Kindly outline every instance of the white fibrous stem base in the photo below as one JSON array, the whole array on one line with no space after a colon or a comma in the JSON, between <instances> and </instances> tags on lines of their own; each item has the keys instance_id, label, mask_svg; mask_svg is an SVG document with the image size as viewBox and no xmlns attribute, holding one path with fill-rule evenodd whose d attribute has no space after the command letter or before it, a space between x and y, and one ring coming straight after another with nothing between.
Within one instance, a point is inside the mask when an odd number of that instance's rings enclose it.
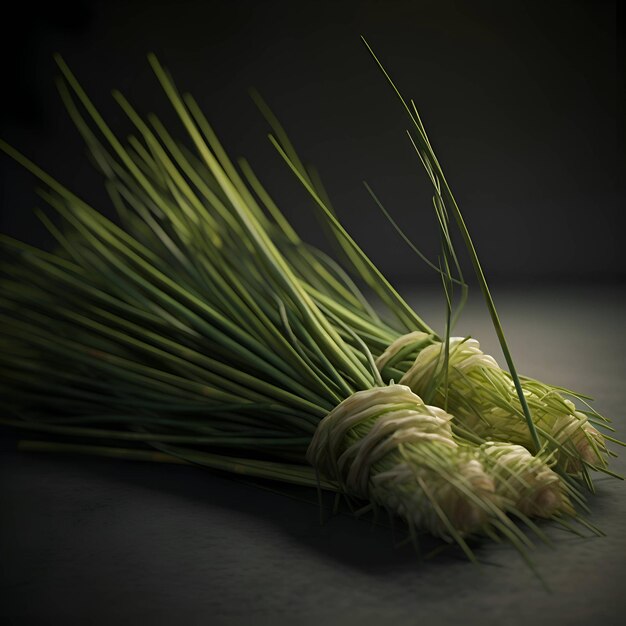
<instances>
[{"instance_id":1,"label":"white fibrous stem base","mask_svg":"<svg viewBox=\"0 0 626 626\"><path fill-rule=\"evenodd\" d=\"M509 504L514 509L529 517L549 518L559 513L574 514L574 509L566 493L564 484L558 474L552 470L547 459L533 456L526 448L514 444L499 442L486 442L481 448L485 465L495 480L497 494L502 495L504 505Z\"/></svg>"},{"instance_id":2,"label":"white fibrous stem base","mask_svg":"<svg viewBox=\"0 0 626 626\"><path fill-rule=\"evenodd\" d=\"M387 509L418 528L447 539L479 532L499 510L495 484L478 459L478 447L473 451L459 446L454 439L451 428L451 416L440 408L428 406L406 386L397 384L355 393L341 403L321 421L307 452L307 459L327 478L337 481L346 493L365 498Z\"/></svg>"},{"instance_id":3,"label":"white fibrous stem base","mask_svg":"<svg viewBox=\"0 0 626 626\"><path fill-rule=\"evenodd\" d=\"M501 369L494 358L483 353L477 340L470 338L452 337L449 342L449 364L446 378L441 372L444 361L444 345L425 333L415 332L400 337L390 345L376 361L380 372L403 350L412 345L423 345L399 381L434 405L446 407L455 417L454 425L460 433L470 434L483 440L507 441L533 449L533 443L512 378L509 373ZM576 410L574 403L563 397L558 389L530 379L522 379L524 395L540 437L550 451L554 451L557 462L567 472L576 473L586 464L595 467L605 467L607 451L603 435L589 423L586 414Z\"/></svg>"}]
</instances>

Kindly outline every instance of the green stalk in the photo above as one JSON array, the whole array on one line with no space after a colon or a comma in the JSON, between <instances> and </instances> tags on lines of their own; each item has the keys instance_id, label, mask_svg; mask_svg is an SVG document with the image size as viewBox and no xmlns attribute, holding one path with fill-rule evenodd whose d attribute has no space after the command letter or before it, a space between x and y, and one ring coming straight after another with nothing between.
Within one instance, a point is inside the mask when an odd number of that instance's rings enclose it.
<instances>
[{"instance_id":1,"label":"green stalk","mask_svg":"<svg viewBox=\"0 0 626 626\"><path fill-rule=\"evenodd\" d=\"M255 478L269 479L291 484L337 492L337 486L330 482L318 479L312 469L294 465L231 457L170 447L162 449L167 451L153 451L105 446L85 445L25 440L20 440L17 449L27 452L43 452L76 454L137 461L190 465L199 465L213 469Z\"/></svg>"},{"instance_id":2,"label":"green stalk","mask_svg":"<svg viewBox=\"0 0 626 626\"><path fill-rule=\"evenodd\" d=\"M389 75L366 40L362 37L364 43L391 86L396 93L417 130L422 143L422 148L427 154L422 154L409 133L409 135L416 151L426 166L427 170L434 164L436 175L436 180L442 182L445 195L451 204L456 222L467 249L494 327L505 359L514 383L519 399L535 449L536 454L542 447L523 390L521 383L510 352L498 314L473 242L458 205L431 146L416 109L414 115ZM440 196L440 191L434 179L435 188Z\"/></svg>"}]
</instances>

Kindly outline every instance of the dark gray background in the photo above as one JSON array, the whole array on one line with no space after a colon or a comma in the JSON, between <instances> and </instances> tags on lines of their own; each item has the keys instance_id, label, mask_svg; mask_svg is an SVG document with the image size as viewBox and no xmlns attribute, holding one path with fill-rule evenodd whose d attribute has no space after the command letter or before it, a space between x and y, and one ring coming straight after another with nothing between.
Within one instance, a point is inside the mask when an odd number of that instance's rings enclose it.
<instances>
[{"instance_id":1,"label":"dark gray background","mask_svg":"<svg viewBox=\"0 0 626 626\"><path fill-rule=\"evenodd\" d=\"M614 2L223 2L146 2L59 2L37 9L26 3L3 26L15 36L3 38L5 70L0 134L107 213L109 207L55 91L52 52L60 51L121 136L131 128L109 99L110 87L120 87L142 111L155 110L167 120L174 120L144 58L148 50L156 51L182 86L195 94L233 155L247 155L289 215L318 241L307 199L265 140L266 127L245 93L250 84L262 90L307 160L317 165L342 217L369 253L396 282L412 284L406 293L427 322L440 329L442 294L421 289L433 276L400 244L360 185L365 177L411 235L430 254L438 249L428 187L403 135L407 120L358 38L365 33L406 94L415 97L479 248L519 371L599 397L597 408L612 418L624 439L624 256L622 252L623 90L622 19ZM534 550L533 559L553 591L547 594L510 546L487 543L477 551L483 565L475 568L453 553L419 564L410 548L393 550L390 532L343 515L320 528L312 493L297 490L294 500L194 468L16 453L16 435L5 430L0 438L0 621L12 624L316 624L589 624L620 625L625 614L624 575L626 498L623 483L600 479L590 518L609 535L602 539L580 539L548 527L555 548ZM45 245L46 234L29 212L37 202L31 176L0 156L0 230ZM482 304L474 299L456 332L479 336L486 351L500 355ZM625 472L624 454L611 467Z\"/></svg>"},{"instance_id":2,"label":"dark gray background","mask_svg":"<svg viewBox=\"0 0 626 626\"><path fill-rule=\"evenodd\" d=\"M8 64L0 134L106 212L109 207L55 91L53 51L60 51L121 137L131 128L109 97L110 87L120 87L143 112L155 110L167 120L174 120L145 59L146 51L156 51L182 87L194 93L233 156L247 155L286 212L318 242L309 203L265 138L266 126L247 96L248 86L255 85L272 105L307 161L317 166L342 217L367 251L397 281L429 280L434 277L398 240L361 185L362 178L368 181L407 232L431 257L437 253L438 241L430 204L430 190L404 134L407 119L358 37L365 33L405 94L416 98L432 139L464 212L491 280L621 281L626 274L626 259L621 253L624 89L622 16L615 2L593 0L519 1L365 1L359 2L59 2L35 11L28 3L4 25L14 36L3 43ZM30 241L45 242L47 237L29 211L36 203L32 178L2 157L1 229Z\"/></svg>"}]
</instances>

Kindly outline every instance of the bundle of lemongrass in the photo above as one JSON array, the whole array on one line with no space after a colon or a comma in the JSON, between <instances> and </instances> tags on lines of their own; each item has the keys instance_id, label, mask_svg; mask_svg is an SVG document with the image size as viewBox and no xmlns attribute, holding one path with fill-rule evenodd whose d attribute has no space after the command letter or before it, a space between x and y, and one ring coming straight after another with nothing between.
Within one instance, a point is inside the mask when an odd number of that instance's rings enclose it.
<instances>
[{"instance_id":1,"label":"bundle of lemongrass","mask_svg":"<svg viewBox=\"0 0 626 626\"><path fill-rule=\"evenodd\" d=\"M435 187L434 202L442 233L442 264L438 269L450 303L443 336L439 336L412 310L347 233L330 206L317 179L305 169L283 131L264 104L259 102L275 130L274 144L315 201L344 250L349 268L377 294L389 318L383 321L341 265L301 240L244 160L234 166L192 96L180 94L169 76L152 56L151 65L188 134L193 151L176 141L153 114L144 120L118 92L113 94L138 131L125 146L108 126L61 59L60 94L102 173L122 226L113 223L4 142L0 147L38 177L47 189L40 194L59 216L57 222L39 214L59 245L50 253L2 235L0 279L0 370L5 424L81 441L106 442L107 447L78 445L76 449L131 457L146 454L138 446L209 467L333 490L385 509L415 529L457 542L471 558L467 536L505 537L522 551L530 542L517 520L541 534L531 517L552 518L569 528L568 518L581 520L573 504L584 505L577 479L591 485L588 468L607 470L605 439L590 423L601 418L591 408L579 412L561 389L517 376L486 285L482 282L511 373L505 372L470 339L452 338L452 295L464 282L449 233L448 210L456 217L480 278L483 274L460 214L415 109L406 106L417 133L413 143Z\"/></svg>"}]
</instances>

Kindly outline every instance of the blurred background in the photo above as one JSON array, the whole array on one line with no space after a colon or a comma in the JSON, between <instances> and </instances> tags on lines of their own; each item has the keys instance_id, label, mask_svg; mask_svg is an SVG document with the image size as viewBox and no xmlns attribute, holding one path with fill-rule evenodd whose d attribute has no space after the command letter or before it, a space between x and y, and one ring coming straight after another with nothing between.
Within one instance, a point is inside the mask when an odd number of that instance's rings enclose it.
<instances>
[{"instance_id":1,"label":"blurred background","mask_svg":"<svg viewBox=\"0 0 626 626\"><path fill-rule=\"evenodd\" d=\"M626 315L626 259L622 246L625 154L624 13L618 2L602 0L422 0L266 1L58 0L39 7L22 1L3 20L3 94L0 100L0 135L105 214L112 215L111 205L56 92L54 52L60 52L119 137L124 138L133 128L109 95L118 87L141 113L156 112L178 137L185 136L147 63L146 52L155 51L182 89L193 93L233 157L246 156L285 213L311 242L326 246L310 200L267 140L268 127L247 94L251 85L260 91L283 123L305 162L316 166L337 211L353 235L428 322L441 331L443 297L437 276L404 245L362 186L365 179L407 234L431 258L437 258L439 240L428 181L406 137L407 116L359 38L364 34L404 94L415 99L432 142L467 221L491 285L519 372L597 396L596 409L612 418L623 441L626 334L620 332ZM342 515L320 526L317 495L240 482L194 468L17 452L17 432L0 429L0 622L10 624L246 624L328 624L567 624L622 624L625 611L626 500L623 482L599 479L590 520L609 535L602 539L578 539L549 527L555 548L534 550L533 560L553 593L548 593L509 545L491 544L481 552L481 568L445 554L418 564L410 546L394 551L390 530ZM35 192L36 179L0 153L0 231L43 247L53 243L31 210L42 203ZM472 299L454 334L474 334L486 352L500 358L499 346L479 295ZM626 475L624 453L610 467Z\"/></svg>"},{"instance_id":2,"label":"blurred background","mask_svg":"<svg viewBox=\"0 0 626 626\"><path fill-rule=\"evenodd\" d=\"M623 16L618 3L604 0L496 1L413 0L319 2L60 1L35 10L25 4L5 24L13 36L2 40L8 70L4 77L5 96L1 99L0 135L105 213L112 211L56 92L53 53L59 51L121 138L132 129L109 95L116 86L144 113L155 111L183 137L145 58L153 50L172 72L180 88L193 92L233 157L246 155L290 219L316 244L322 242L311 203L267 140L267 126L247 94L251 85L258 89L280 118L306 163L316 166L339 214L362 246L397 284L437 284L437 276L401 242L362 186L365 179L410 238L432 259L440 250L429 185L406 136L407 117L358 36L365 35L404 94L416 100L431 139L466 218L491 283L621 284L626 274L626 260L621 247L624 150ZM41 202L34 193L35 180L3 155L0 159L0 230L30 242L48 246L47 234L30 210Z\"/></svg>"}]
</instances>

